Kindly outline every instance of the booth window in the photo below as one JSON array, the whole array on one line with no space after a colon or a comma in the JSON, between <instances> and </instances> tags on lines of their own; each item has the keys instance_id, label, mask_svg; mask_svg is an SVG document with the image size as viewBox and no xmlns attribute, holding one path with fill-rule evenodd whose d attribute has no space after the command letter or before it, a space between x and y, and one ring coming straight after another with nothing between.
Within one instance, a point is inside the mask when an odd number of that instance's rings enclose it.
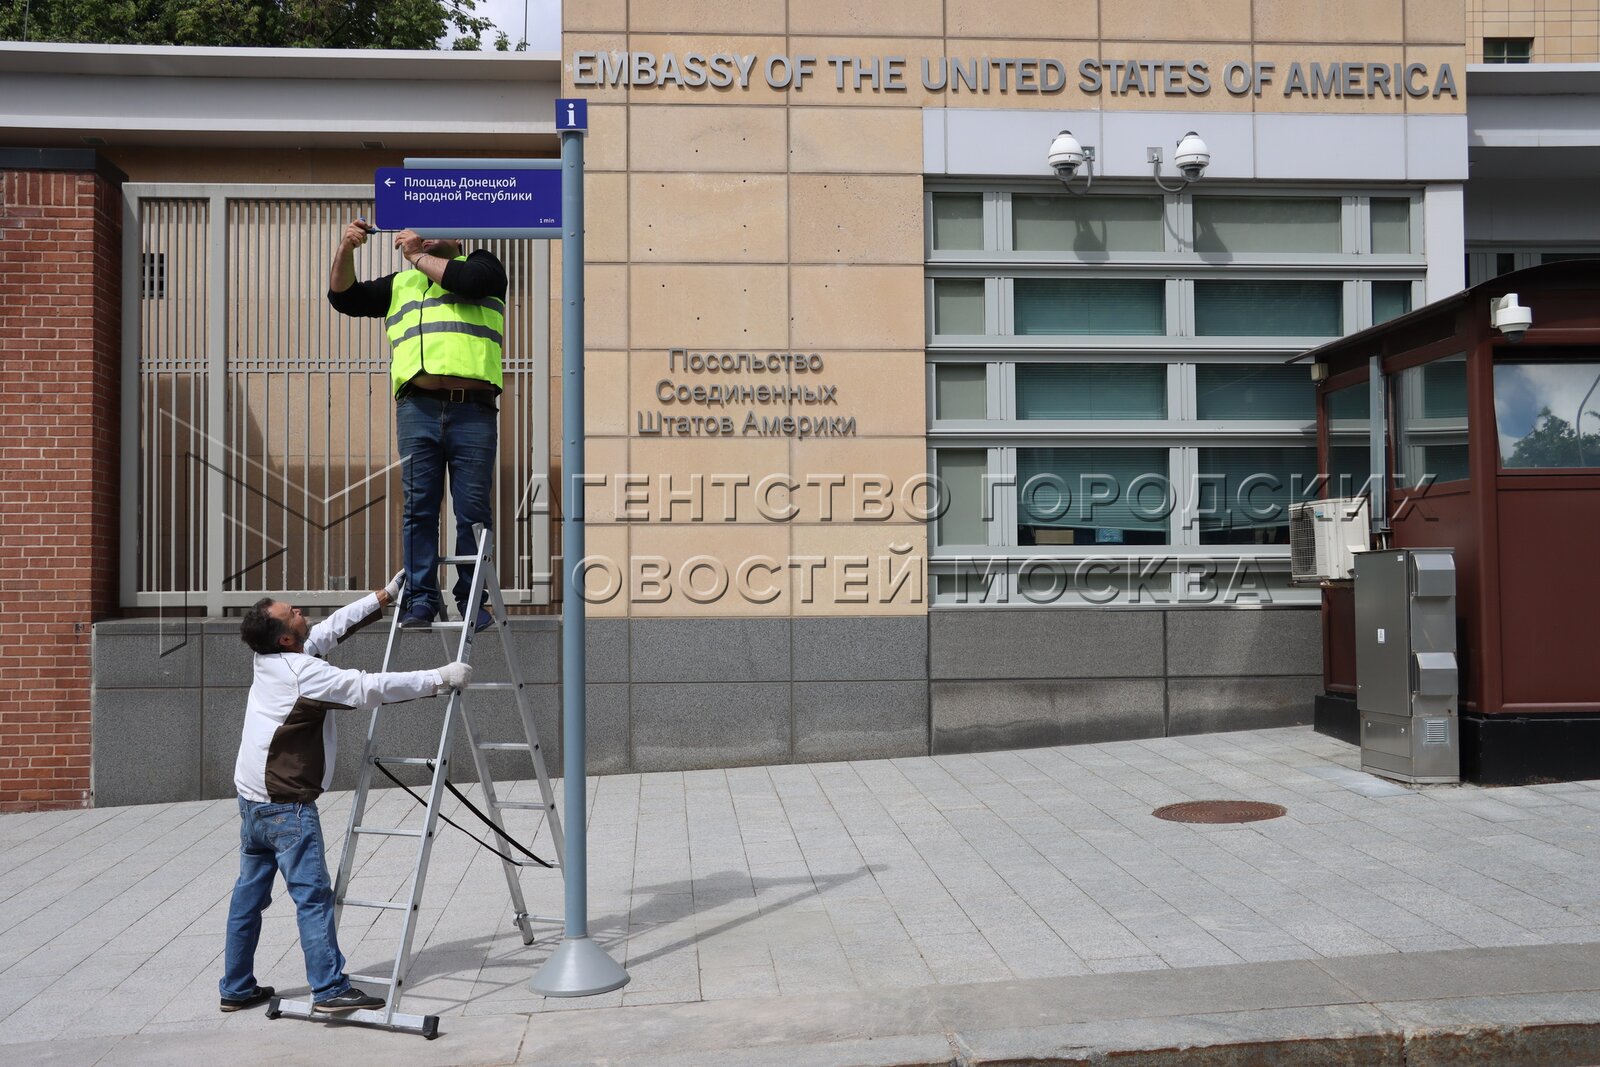
<instances>
[{"instance_id":1,"label":"booth window","mask_svg":"<svg viewBox=\"0 0 1600 1067\"><path fill-rule=\"evenodd\" d=\"M1161 364L1047 363L1024 363L1016 367L1016 418L1024 420L1084 420L1163 419L1167 417L1167 367Z\"/></svg>"},{"instance_id":2,"label":"booth window","mask_svg":"<svg viewBox=\"0 0 1600 1067\"><path fill-rule=\"evenodd\" d=\"M1465 356L1459 354L1402 371L1396 377L1398 387L1397 406L1398 459L1396 474L1402 487L1418 487L1428 475L1436 482L1463 480L1469 477L1467 385Z\"/></svg>"},{"instance_id":3,"label":"booth window","mask_svg":"<svg viewBox=\"0 0 1600 1067\"><path fill-rule=\"evenodd\" d=\"M1494 393L1500 463L1507 469L1600 468L1600 361L1592 358L1583 361L1526 359L1496 362L1494 366Z\"/></svg>"},{"instance_id":4,"label":"booth window","mask_svg":"<svg viewBox=\"0 0 1600 1067\"><path fill-rule=\"evenodd\" d=\"M1173 505L1166 448L1021 448L1017 450L1018 543L1022 545L1081 545L1166 544Z\"/></svg>"},{"instance_id":5,"label":"booth window","mask_svg":"<svg viewBox=\"0 0 1600 1067\"><path fill-rule=\"evenodd\" d=\"M1370 458L1370 412L1369 383L1363 382L1327 393L1325 400L1329 431L1328 485L1324 495L1331 498L1350 498L1364 493L1371 475Z\"/></svg>"}]
</instances>

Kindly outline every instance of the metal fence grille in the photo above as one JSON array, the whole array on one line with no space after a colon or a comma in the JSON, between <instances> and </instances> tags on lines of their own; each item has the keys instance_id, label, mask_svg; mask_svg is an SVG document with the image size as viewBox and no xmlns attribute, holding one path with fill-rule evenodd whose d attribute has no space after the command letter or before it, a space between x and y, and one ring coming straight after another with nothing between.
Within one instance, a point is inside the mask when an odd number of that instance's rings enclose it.
<instances>
[{"instance_id":1,"label":"metal fence grille","mask_svg":"<svg viewBox=\"0 0 1600 1067\"><path fill-rule=\"evenodd\" d=\"M401 490L387 344L380 319L352 319L335 312L326 300L328 265L346 221L371 214L371 199L345 187L278 187L126 186L131 236L124 257L125 283L137 305L126 332L129 387L137 395L137 416L124 441L125 498L139 503L124 516L124 604L136 607L203 607L212 615L271 593L310 605L342 603L353 589L374 588L398 570ZM501 257L510 278L495 508L496 549L503 588L513 603L549 602L548 425L548 245L542 241L474 242ZM372 278L405 266L385 235L377 235L356 253L357 277ZM454 535L447 501L441 545L448 548Z\"/></svg>"}]
</instances>

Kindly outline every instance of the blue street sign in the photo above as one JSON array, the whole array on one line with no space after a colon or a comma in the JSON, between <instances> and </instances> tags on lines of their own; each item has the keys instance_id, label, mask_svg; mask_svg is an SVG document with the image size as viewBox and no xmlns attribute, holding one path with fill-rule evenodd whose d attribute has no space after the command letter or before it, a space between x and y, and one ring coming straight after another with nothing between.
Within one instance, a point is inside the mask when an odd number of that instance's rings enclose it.
<instances>
[{"instance_id":1,"label":"blue street sign","mask_svg":"<svg viewBox=\"0 0 1600 1067\"><path fill-rule=\"evenodd\" d=\"M587 130L587 100L575 98L557 98L556 103L556 114L555 123L557 131L568 130Z\"/></svg>"},{"instance_id":2,"label":"blue street sign","mask_svg":"<svg viewBox=\"0 0 1600 1067\"><path fill-rule=\"evenodd\" d=\"M552 169L432 169L389 167L375 171L375 223L381 230L411 229L428 236L472 236L486 230L531 230L561 227L561 171Z\"/></svg>"}]
</instances>

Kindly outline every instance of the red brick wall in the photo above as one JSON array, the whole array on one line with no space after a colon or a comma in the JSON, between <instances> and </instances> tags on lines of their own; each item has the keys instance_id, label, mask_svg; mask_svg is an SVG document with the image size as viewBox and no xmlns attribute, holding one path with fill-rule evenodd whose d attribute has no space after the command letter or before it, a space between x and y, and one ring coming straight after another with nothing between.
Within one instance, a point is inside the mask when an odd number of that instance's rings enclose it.
<instances>
[{"instance_id":1,"label":"red brick wall","mask_svg":"<svg viewBox=\"0 0 1600 1067\"><path fill-rule=\"evenodd\" d=\"M4 170L0 172L0 388L0 619L4 619L0 671L0 811L85 806L90 800L91 622L116 612L120 351L119 297L120 195L114 184L96 173Z\"/></svg>"}]
</instances>

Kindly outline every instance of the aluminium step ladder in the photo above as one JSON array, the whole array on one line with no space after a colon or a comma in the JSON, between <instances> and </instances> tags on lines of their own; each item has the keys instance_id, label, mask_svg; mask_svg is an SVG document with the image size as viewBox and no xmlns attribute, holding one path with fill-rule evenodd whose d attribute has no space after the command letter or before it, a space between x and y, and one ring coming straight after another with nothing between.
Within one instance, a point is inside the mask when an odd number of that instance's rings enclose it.
<instances>
[{"instance_id":1,"label":"aluminium step ladder","mask_svg":"<svg viewBox=\"0 0 1600 1067\"><path fill-rule=\"evenodd\" d=\"M476 616L486 599L495 613L492 628L500 634L510 681L470 683L466 692L451 689L436 755L423 757L379 755L378 747L384 704L372 711L334 889L336 924L344 907L404 911L398 947L389 975L349 974L352 983L363 988L378 986L387 989L384 1008L325 1014L315 1013L311 1002L271 998L268 1018L284 1016L362 1023L435 1038L439 1018L398 1012L412 955L412 946L434 838L446 789L450 757L458 728L465 733L483 794L483 818L500 839L493 847L500 857L513 907L513 922L527 945L535 940L533 923L562 920L528 914L519 875L521 866L548 866L557 870L565 857L565 841L529 700L512 643L508 616L492 559L492 532L479 525L473 527L478 549L474 556L441 556L439 565L473 563L475 579L461 622L436 622L406 632L440 632L448 652L448 632L460 631L455 660L470 662ZM417 845L413 871L401 899L377 900L349 896L357 842L367 836L416 839ZM369 826L364 824L374 768L424 765L432 770L423 823L419 828ZM483 741L469 711L467 692L506 690L513 691L526 740L507 742ZM556 856L555 864L516 859L502 842L513 841L505 832L502 810L540 809L549 826ZM500 800L490 771L488 752L520 751L529 753L542 798L539 802ZM389 671L401 633L398 604L392 620L382 668Z\"/></svg>"}]
</instances>

